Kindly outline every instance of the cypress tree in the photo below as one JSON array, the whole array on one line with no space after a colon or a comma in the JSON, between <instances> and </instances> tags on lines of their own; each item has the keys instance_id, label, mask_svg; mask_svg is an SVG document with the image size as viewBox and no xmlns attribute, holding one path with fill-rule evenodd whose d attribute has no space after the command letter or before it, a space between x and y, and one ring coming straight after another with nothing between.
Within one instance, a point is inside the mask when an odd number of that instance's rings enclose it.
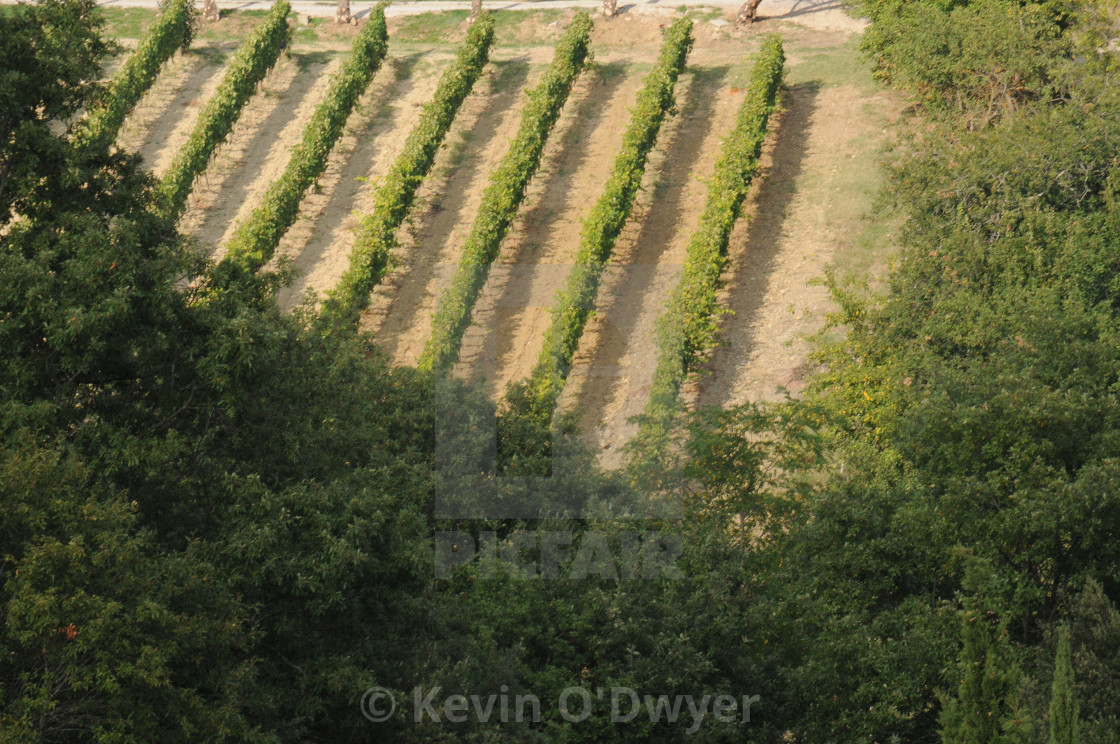
<instances>
[{"instance_id":1,"label":"cypress tree","mask_svg":"<svg viewBox=\"0 0 1120 744\"><path fill-rule=\"evenodd\" d=\"M1050 726L1049 744L1078 744L1080 740L1079 732L1078 705L1075 694L1070 642L1067 628L1061 626L1059 630L1049 712Z\"/></svg>"}]
</instances>

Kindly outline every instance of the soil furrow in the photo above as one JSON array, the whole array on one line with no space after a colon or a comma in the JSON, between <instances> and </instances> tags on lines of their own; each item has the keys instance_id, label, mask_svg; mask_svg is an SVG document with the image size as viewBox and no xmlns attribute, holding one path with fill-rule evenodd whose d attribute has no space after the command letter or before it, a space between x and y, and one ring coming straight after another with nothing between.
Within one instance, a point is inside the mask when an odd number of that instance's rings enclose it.
<instances>
[{"instance_id":1,"label":"soil furrow","mask_svg":"<svg viewBox=\"0 0 1120 744\"><path fill-rule=\"evenodd\" d=\"M222 244L230 237L235 226L249 215L270 183L281 174L286 166L293 147L298 144L313 110L325 94L331 73L340 63L340 59L324 60L323 55L294 55L283 58L256 96L250 100L224 146L220 148L213 162L196 184L188 211L180 225L183 230L192 234L202 242L216 247L215 258L220 258Z\"/></svg>"},{"instance_id":2,"label":"soil furrow","mask_svg":"<svg viewBox=\"0 0 1120 744\"><path fill-rule=\"evenodd\" d=\"M431 99L443 68L450 58L410 54L396 57L391 55L352 114L342 138L331 154L326 171L319 180L319 187L305 196L298 219L280 244L278 256L292 258L297 279L280 293L278 300L283 308L289 308L300 302L309 291L318 299L340 279L348 264L359 213L372 209L372 199L378 180L388 172L425 104Z\"/></svg>"},{"instance_id":3,"label":"soil furrow","mask_svg":"<svg viewBox=\"0 0 1120 744\"><path fill-rule=\"evenodd\" d=\"M814 82L791 86L783 97L785 108L746 211L750 220L741 220L732 236L721 304L732 311L721 318L721 346L717 347L686 394L689 402L727 407L748 402L779 399L784 389L795 395L801 391L810 373L808 337L820 329L833 304L826 289L819 281L838 253L855 241L877 189L859 183L860 173L849 164L877 158L884 112L885 97L869 94L852 85L822 86Z\"/></svg>"},{"instance_id":4,"label":"soil furrow","mask_svg":"<svg viewBox=\"0 0 1120 744\"><path fill-rule=\"evenodd\" d=\"M419 192L419 203L426 205L400 232L399 265L375 291L372 303L363 320L363 328L374 331L380 344L397 364L415 364L430 333L431 319L439 293L448 285L457 266L461 248L469 232L490 174L505 155L518 127L524 94L544 70L543 64L533 70L527 57L496 59L466 102L448 138L448 145L440 152L431 176Z\"/></svg>"},{"instance_id":5,"label":"soil furrow","mask_svg":"<svg viewBox=\"0 0 1120 744\"><path fill-rule=\"evenodd\" d=\"M123 149L140 154L153 172L161 174L193 127L206 102L220 84L225 71L225 56L219 48L204 47L175 55L165 66L153 85L130 116L118 137L118 145Z\"/></svg>"},{"instance_id":6,"label":"soil furrow","mask_svg":"<svg viewBox=\"0 0 1120 744\"><path fill-rule=\"evenodd\" d=\"M552 320L549 311L572 266L584 220L600 194L611 170L642 75L623 62L603 62L580 79L548 145L539 173L530 185L522 213L504 245L475 311L471 328L465 337L458 373L493 382L492 394L501 396L510 382L527 376L535 363L544 333Z\"/></svg>"},{"instance_id":7,"label":"soil furrow","mask_svg":"<svg viewBox=\"0 0 1120 744\"><path fill-rule=\"evenodd\" d=\"M687 243L698 222L706 196L706 180L712 172L722 138L730 129L743 94L731 92L724 84L729 67L694 65L682 76L677 91L681 114L669 121L647 169L643 192L639 197L634 217L620 238L600 291L598 310L587 325L561 405L578 411L589 443L603 451L602 463L611 468L621 464L621 448L637 429L629 421L645 406L656 361L655 328L672 286L677 282Z\"/></svg>"}]
</instances>

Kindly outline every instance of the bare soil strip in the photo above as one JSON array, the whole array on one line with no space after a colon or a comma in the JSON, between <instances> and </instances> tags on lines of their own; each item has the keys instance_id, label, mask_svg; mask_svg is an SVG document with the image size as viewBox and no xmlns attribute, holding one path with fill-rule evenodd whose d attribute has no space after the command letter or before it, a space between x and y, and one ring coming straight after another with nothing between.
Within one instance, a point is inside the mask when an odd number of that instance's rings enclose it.
<instances>
[{"instance_id":1,"label":"bare soil strip","mask_svg":"<svg viewBox=\"0 0 1120 744\"><path fill-rule=\"evenodd\" d=\"M721 334L724 344L716 349L686 398L694 403L727 407L749 402L782 398L780 387L799 394L810 374L808 336L818 331L834 306L825 287L809 282L823 278L825 269L833 264L837 253L856 240L873 194L868 192L865 203L848 206L847 201L861 190L856 165L876 160L881 142L881 130L890 105L887 96L868 93L852 85L819 86L808 82L786 90L781 127L769 148L769 162L750 199L747 220L742 220L731 238L723 304L733 312L722 317Z\"/></svg>"},{"instance_id":2,"label":"bare soil strip","mask_svg":"<svg viewBox=\"0 0 1120 744\"><path fill-rule=\"evenodd\" d=\"M229 238L235 225L250 214L267 187L285 168L292 148L300 141L305 124L325 93L331 73L340 63L338 57L329 62L320 61L320 55L283 57L261 91L250 100L226 143L219 151L212 165L197 183L181 227L204 243L219 246ZM221 258L220 246L213 257Z\"/></svg>"},{"instance_id":3,"label":"bare soil strip","mask_svg":"<svg viewBox=\"0 0 1120 744\"><path fill-rule=\"evenodd\" d=\"M290 308L301 301L308 291L321 300L321 294L335 285L347 267L359 214L372 208L372 198L378 180L386 174L399 154L424 105L431 99L443 68L451 59L413 53L401 56L390 55L351 116L341 140L332 153L318 187L306 195L300 209L300 216L279 245L278 256L292 258L297 277L292 285L281 292L278 300L282 308Z\"/></svg>"},{"instance_id":4,"label":"bare soil strip","mask_svg":"<svg viewBox=\"0 0 1120 744\"><path fill-rule=\"evenodd\" d=\"M587 325L560 405L566 410L577 410L591 445L603 450L602 463L609 468L621 464L621 447L637 430L628 420L640 413L647 399L656 359L654 331L670 289L678 279L688 240L697 224L706 198L705 180L710 176L722 137L731 128L742 94L724 86L729 67L693 65L682 75L677 90L681 114L669 121L647 169L645 183L631 223L621 236L600 291L599 309Z\"/></svg>"},{"instance_id":5,"label":"bare soil strip","mask_svg":"<svg viewBox=\"0 0 1120 744\"><path fill-rule=\"evenodd\" d=\"M398 232L402 243L396 254L401 263L376 290L370 307L363 318L362 329L375 332L379 344L397 364L414 365L429 334L437 296L450 282L491 172L505 155L519 125L524 95L544 70L543 64L532 70L528 56L495 59L465 103L443 149L438 156L432 174L418 192L418 205L427 205Z\"/></svg>"},{"instance_id":6,"label":"bare soil strip","mask_svg":"<svg viewBox=\"0 0 1120 744\"><path fill-rule=\"evenodd\" d=\"M465 338L458 374L491 381L493 395L501 396L510 382L528 376L536 361L544 334L551 321L549 310L567 276L580 241L582 223L602 191L611 170L642 76L623 62L614 62L585 73L577 84L546 149L541 168L529 187L523 210L502 249L474 313L472 325Z\"/></svg>"},{"instance_id":7,"label":"bare soil strip","mask_svg":"<svg viewBox=\"0 0 1120 744\"><path fill-rule=\"evenodd\" d=\"M220 56L215 48L203 48L176 55L168 62L150 89L127 120L116 142L123 149L140 154L151 169L158 175L170 162L178 146L189 132L209 97L220 83L225 67L218 60Z\"/></svg>"}]
</instances>

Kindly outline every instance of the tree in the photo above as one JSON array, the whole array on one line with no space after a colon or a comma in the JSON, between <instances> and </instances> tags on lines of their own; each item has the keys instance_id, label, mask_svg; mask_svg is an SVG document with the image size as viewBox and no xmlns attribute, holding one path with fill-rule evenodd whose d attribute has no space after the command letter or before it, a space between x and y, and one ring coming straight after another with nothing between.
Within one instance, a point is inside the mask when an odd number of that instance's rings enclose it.
<instances>
[{"instance_id":1,"label":"tree","mask_svg":"<svg viewBox=\"0 0 1120 744\"><path fill-rule=\"evenodd\" d=\"M1029 730L1024 713L1019 707L1018 688L1021 674L1009 641L1006 623L992 608L991 599L983 593L993 580L988 568L981 563L973 563L966 583L977 591L964 599L960 615L963 646L959 661L960 682L955 696L944 702L941 735L944 744L1026 744Z\"/></svg>"},{"instance_id":2,"label":"tree","mask_svg":"<svg viewBox=\"0 0 1120 744\"><path fill-rule=\"evenodd\" d=\"M1071 666L1077 669L1073 696L1077 702L1080 734L1083 741L1095 744L1117 744L1120 740L1120 713L1114 704L1120 694L1120 613L1099 582L1089 579L1081 590L1071 599L1062 624L1068 628L1071 651Z\"/></svg>"},{"instance_id":3,"label":"tree","mask_svg":"<svg viewBox=\"0 0 1120 744\"><path fill-rule=\"evenodd\" d=\"M748 0L740 6L736 16L736 25L743 27L750 26L756 19L756 12L762 0Z\"/></svg>"},{"instance_id":4,"label":"tree","mask_svg":"<svg viewBox=\"0 0 1120 744\"><path fill-rule=\"evenodd\" d=\"M68 179L68 147L50 131L50 123L69 119L102 91L98 73L104 58L116 47L100 37L102 22L95 0L44 0L33 5L19 5L3 16L0 40L0 140L0 226L16 213L29 218L60 203L67 203L82 190L87 174L82 172Z\"/></svg>"},{"instance_id":5,"label":"tree","mask_svg":"<svg viewBox=\"0 0 1120 744\"><path fill-rule=\"evenodd\" d=\"M1069 631L1064 626L1059 629L1049 713L1050 738L1048 744L1080 744L1079 708L1076 694L1072 664Z\"/></svg>"},{"instance_id":6,"label":"tree","mask_svg":"<svg viewBox=\"0 0 1120 744\"><path fill-rule=\"evenodd\" d=\"M424 620L427 475L421 464L430 448L422 381L391 370L353 335L327 343L310 332L305 317L282 314L275 304L276 277L247 277L231 296L201 300L207 262L159 213L154 180L136 156L76 145L43 111L62 117L89 105L98 91L100 56L80 68L44 57L45 75L26 69L26 90L15 85L27 60L10 59L17 72L0 80L28 120L12 124L4 107L8 202L19 207L0 242L0 509L0 721L19 740L81 744L97 741L355 741L368 739L369 729L355 707L365 687L394 677L394 669L422 668L408 637ZM97 42L97 16L84 2L17 10L17 35L0 34L0 47L44 55L86 38L90 52L110 48ZM369 633L368 620L376 616L388 635Z\"/></svg>"}]
</instances>

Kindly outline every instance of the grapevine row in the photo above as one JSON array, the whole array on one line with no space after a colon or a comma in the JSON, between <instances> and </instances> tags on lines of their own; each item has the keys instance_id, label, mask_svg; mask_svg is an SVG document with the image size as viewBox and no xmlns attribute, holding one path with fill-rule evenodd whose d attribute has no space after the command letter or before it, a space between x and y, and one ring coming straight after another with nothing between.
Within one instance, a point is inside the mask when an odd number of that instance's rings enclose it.
<instances>
[{"instance_id":1,"label":"grapevine row","mask_svg":"<svg viewBox=\"0 0 1120 744\"><path fill-rule=\"evenodd\" d=\"M780 36L768 35L753 67L745 99L738 112L735 128L724 142L708 189L707 202L698 227L689 243L681 280L670 297L666 310L659 320L657 332L658 358L649 399L641 420L635 448L657 447L664 443L679 409L679 392L695 360L714 345L717 329L715 319L720 275L725 265L729 236L756 173L770 115L774 111L783 73L784 55Z\"/></svg>"},{"instance_id":2,"label":"grapevine row","mask_svg":"<svg viewBox=\"0 0 1120 744\"><path fill-rule=\"evenodd\" d=\"M482 14L471 27L455 61L443 74L433 98L425 107L416 126L410 133L401 153L375 193L373 211L362 218L355 232L355 243L350 256L349 268L324 303L320 317L326 322L353 325L369 301L370 294L388 270L391 252L395 245L395 233L410 209L416 192L432 166L437 152L459 109L487 63L494 34L493 22L489 14Z\"/></svg>"},{"instance_id":3,"label":"grapevine row","mask_svg":"<svg viewBox=\"0 0 1120 744\"><path fill-rule=\"evenodd\" d=\"M196 13L193 0L170 0L139 44L135 52L129 57L113 80L106 95L91 111L78 130L76 137L79 146L94 149L110 146L127 116L156 79L164 63L178 50L186 50L191 44Z\"/></svg>"},{"instance_id":4,"label":"grapevine row","mask_svg":"<svg viewBox=\"0 0 1120 744\"><path fill-rule=\"evenodd\" d=\"M581 11L573 19L556 48L555 58L538 86L530 92L522 115L520 127L507 155L492 174L452 283L440 300L433 322L433 331L421 357L419 366L423 369L446 372L457 362L462 337L468 327L474 307L504 238L524 197L526 187L538 167L545 143L589 52L589 38L592 22L586 11Z\"/></svg>"},{"instance_id":5,"label":"grapevine row","mask_svg":"<svg viewBox=\"0 0 1120 744\"><path fill-rule=\"evenodd\" d=\"M270 259L284 234L296 219L304 194L325 170L330 152L341 135L349 115L382 63L387 50L388 42L384 11L385 4L381 3L375 8L353 44L352 51L342 68L332 79L325 99L317 106L304 130L301 142L293 151L282 175L270 184L261 201L248 218L236 228L223 263L248 271L258 268Z\"/></svg>"},{"instance_id":6,"label":"grapevine row","mask_svg":"<svg viewBox=\"0 0 1120 744\"><path fill-rule=\"evenodd\" d=\"M229 66L217 91L203 110L188 140L177 153L161 182L162 209L169 220L176 221L184 209L195 179L205 170L216 147L224 141L240 116L242 109L289 42L289 29L286 18L291 8L288 0L276 0L269 14L241 46Z\"/></svg>"},{"instance_id":7,"label":"grapevine row","mask_svg":"<svg viewBox=\"0 0 1120 744\"><path fill-rule=\"evenodd\" d=\"M545 336L544 345L530 379L516 386L507 400L527 413L526 404L543 419L538 423L547 424L562 389L587 320L595 305L602 272L610 258L614 245L629 216L643 176L648 156L654 144L666 113L673 107L675 84L684 67L693 42L691 34L692 21L681 17L670 27L655 67L646 77L603 194L593 207L584 225L574 268L552 311L552 322Z\"/></svg>"}]
</instances>

